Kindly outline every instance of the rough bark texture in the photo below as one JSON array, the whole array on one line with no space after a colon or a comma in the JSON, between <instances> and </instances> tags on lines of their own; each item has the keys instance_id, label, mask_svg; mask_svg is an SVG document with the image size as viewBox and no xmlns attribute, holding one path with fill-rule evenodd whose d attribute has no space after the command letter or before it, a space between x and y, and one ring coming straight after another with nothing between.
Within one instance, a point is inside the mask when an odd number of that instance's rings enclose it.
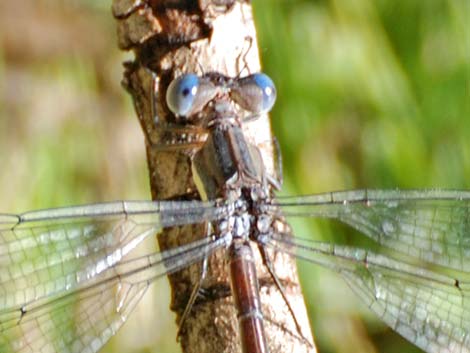
<instances>
[{"instance_id":1,"label":"rough bark texture","mask_svg":"<svg viewBox=\"0 0 470 353\"><path fill-rule=\"evenodd\" d=\"M176 139L193 140L195 147L204 140L205 135L189 134L183 137L174 134L170 127L175 122L165 103L166 88L172 79L184 72L198 73L216 71L229 76L238 76L243 69L243 76L260 70L256 39L250 2L230 0L171 1L143 0L114 0L113 13L118 23L118 38L120 49L135 51L135 61L126 64L124 84L133 98L137 114L146 137L146 146L152 194L153 199L192 199L198 197L191 173L191 150L165 151L161 148ZM183 327L181 341L183 352L190 353L240 352L237 318L230 293L230 288L225 252L221 251L209 259L209 274L203 285L203 290ZM260 280L261 296L266 324L267 336L271 353L288 352L315 352L314 348L299 338L294 323L280 294L260 261L257 269ZM299 285L294 261L289 257L271 253L277 274L284 285L290 302L303 329L303 335L312 341L308 320ZM179 320L192 290L199 280L200 266L196 265L170 276L172 298L171 309L175 311ZM248 140L260 148L265 164L271 175L275 175L272 153L272 139L268 116L263 116L255 121L247 123L244 130ZM161 249L177 246L206 236L206 225L196 225L167 230L157 238ZM259 260L259 251L254 250Z\"/></svg>"}]
</instances>

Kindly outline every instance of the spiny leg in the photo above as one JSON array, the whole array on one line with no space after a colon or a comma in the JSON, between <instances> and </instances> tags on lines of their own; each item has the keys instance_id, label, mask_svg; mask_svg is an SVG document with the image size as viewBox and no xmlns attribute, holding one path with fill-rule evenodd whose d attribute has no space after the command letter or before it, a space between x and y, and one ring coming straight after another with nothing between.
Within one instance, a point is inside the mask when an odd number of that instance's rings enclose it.
<instances>
[{"instance_id":1,"label":"spiny leg","mask_svg":"<svg viewBox=\"0 0 470 353\"><path fill-rule=\"evenodd\" d=\"M178 325L177 337L177 341L179 340L183 332L184 326L197 298L200 292L202 284L206 277L208 268L208 256L205 256L202 263L201 271L198 283L194 287L192 291L189 299L186 305Z\"/></svg>"},{"instance_id":2,"label":"spiny leg","mask_svg":"<svg viewBox=\"0 0 470 353\"><path fill-rule=\"evenodd\" d=\"M262 244L258 244L258 246L263 262L281 295L283 299L286 304L290 314L294 322L297 331L300 337L305 343L311 347L313 347L313 345L303 334L301 326L297 320L295 313L291 306L289 301L285 293L285 290L280 281L274 270L273 264L266 251Z\"/></svg>"}]
</instances>

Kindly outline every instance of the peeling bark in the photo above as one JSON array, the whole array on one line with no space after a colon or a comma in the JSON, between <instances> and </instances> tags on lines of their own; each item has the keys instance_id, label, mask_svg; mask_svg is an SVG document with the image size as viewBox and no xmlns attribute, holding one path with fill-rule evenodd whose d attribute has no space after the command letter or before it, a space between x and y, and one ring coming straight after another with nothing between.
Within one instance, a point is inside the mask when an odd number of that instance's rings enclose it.
<instances>
[{"instance_id":1,"label":"peeling bark","mask_svg":"<svg viewBox=\"0 0 470 353\"><path fill-rule=\"evenodd\" d=\"M203 134L176 135L171 128L176 122L166 106L165 99L166 88L173 78L185 72L199 73L216 71L229 76L246 75L260 70L259 59L250 1L222 0L201 0L197 1L181 0L115 0L112 9L118 25L118 44L122 50L133 50L136 60L125 64L124 85L132 96L137 114L146 139L146 148L152 194L152 199L193 199L199 197L191 175L191 150L167 151L159 147L166 146L176 139L194 142L195 146L206 138ZM210 258L208 278L204 281L202 291L182 329L181 345L184 353L240 352L237 318L231 295L225 251L220 251ZM290 352L315 352L313 348L300 339L292 318L280 294L260 260L259 252L255 249L258 260L257 272L260 280L261 296L267 336L271 353ZM298 281L295 263L290 257L279 254L271 254L275 269L284 286L290 303L303 330L302 334L312 342L308 320ZM172 292L171 309L176 312L178 323L192 290L200 278L200 265L195 265L169 276ZM269 174L276 175L272 154L273 148L269 119L263 116L255 121L247 123L243 130L248 140L259 147ZM167 230L157 237L161 250L184 244L207 235L206 225L194 225Z\"/></svg>"}]
</instances>

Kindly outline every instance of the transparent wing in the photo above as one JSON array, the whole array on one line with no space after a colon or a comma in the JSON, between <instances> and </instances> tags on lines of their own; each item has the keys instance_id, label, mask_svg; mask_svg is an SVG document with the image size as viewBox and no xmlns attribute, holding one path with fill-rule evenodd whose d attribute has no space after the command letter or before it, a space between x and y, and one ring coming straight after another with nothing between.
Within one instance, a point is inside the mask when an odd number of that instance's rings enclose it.
<instances>
[{"instance_id":1,"label":"transparent wing","mask_svg":"<svg viewBox=\"0 0 470 353\"><path fill-rule=\"evenodd\" d=\"M209 202L116 202L33 212L20 215L0 215L0 352L95 352L116 330L125 320L128 313L145 291L150 279L187 265L203 257L215 247L219 247L221 239L213 242L206 238L200 243L192 243L189 248L182 247L169 251L131 260L123 259L127 254L148 236L167 226L197 223L222 217L228 209Z\"/></svg>"},{"instance_id":2,"label":"transparent wing","mask_svg":"<svg viewBox=\"0 0 470 353\"><path fill-rule=\"evenodd\" d=\"M453 191L437 190L421 191L358 190L354 191L336 192L308 196L279 198L272 206L274 212L279 205L286 216L317 217L324 217L337 219L355 228L376 241L380 244L417 259L459 270L468 270L470 266L470 191Z\"/></svg>"},{"instance_id":3,"label":"transparent wing","mask_svg":"<svg viewBox=\"0 0 470 353\"><path fill-rule=\"evenodd\" d=\"M290 237L277 234L266 240L266 245L280 251L286 252L299 258L335 270L341 274L349 285L384 322L407 339L428 353L470 353L470 285L469 272L441 273L410 265L383 255L373 253L366 250Z\"/></svg>"},{"instance_id":4,"label":"transparent wing","mask_svg":"<svg viewBox=\"0 0 470 353\"><path fill-rule=\"evenodd\" d=\"M302 259L331 268L339 272L351 287L389 326L422 349L430 353L445 352L470 353L470 191L399 191L359 190L298 197L279 198L271 207L274 213L280 205L286 216L326 217L340 220L365 234L380 244L406 255L396 259L362 249L322 243L273 234L267 238L267 245L292 254Z\"/></svg>"}]
</instances>

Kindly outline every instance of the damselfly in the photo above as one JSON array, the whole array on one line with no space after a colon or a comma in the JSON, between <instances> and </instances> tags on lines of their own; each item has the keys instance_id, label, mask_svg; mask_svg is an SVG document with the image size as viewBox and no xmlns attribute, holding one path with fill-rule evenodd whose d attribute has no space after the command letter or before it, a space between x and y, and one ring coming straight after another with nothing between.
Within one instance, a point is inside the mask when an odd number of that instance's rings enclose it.
<instances>
[{"instance_id":1,"label":"damselfly","mask_svg":"<svg viewBox=\"0 0 470 353\"><path fill-rule=\"evenodd\" d=\"M216 195L213 201L119 202L31 212L20 215L0 215L0 347L2 352L96 352L121 326L148 287L155 279L205 259L217 249L231 246L237 237L254 242L261 249L273 249L329 268L340 273L355 292L393 329L427 352L470 352L470 191L421 190L406 191L392 190L356 190L295 197L272 198L271 188L274 184L261 170L248 173L241 184L238 178L250 168L234 166L229 172L238 177L217 179L216 174L209 174L202 178L209 198ZM194 102L199 102L196 111L211 104L214 112L225 112L226 105L217 105L220 93L224 100L233 99L244 109L258 111L239 99L237 94L245 83L257 93L256 102L270 108L269 94L274 88L264 75L256 74L238 81L220 77L214 81L207 77L185 76L175 81L176 93L189 98L189 103L183 101L183 111L168 98L169 105L179 114L191 116ZM376 253L363 249L291 237L283 232L284 217L319 217L336 219L351 226L390 250ZM146 238L165 227L206 222L213 222L214 232L201 240L173 249L137 257L132 256L133 249ZM245 142L242 135L235 134L230 122L221 133L221 141ZM226 165L226 161L239 161L231 149L227 155L222 151L209 152L211 156L230 156L214 170ZM247 153L246 160L253 160L257 149L247 143L245 148L237 151ZM234 183L228 196L221 188L229 181ZM206 123L211 139L214 121L211 117ZM196 163L195 168L204 175L203 164ZM210 85L208 92L201 82Z\"/></svg>"}]
</instances>

